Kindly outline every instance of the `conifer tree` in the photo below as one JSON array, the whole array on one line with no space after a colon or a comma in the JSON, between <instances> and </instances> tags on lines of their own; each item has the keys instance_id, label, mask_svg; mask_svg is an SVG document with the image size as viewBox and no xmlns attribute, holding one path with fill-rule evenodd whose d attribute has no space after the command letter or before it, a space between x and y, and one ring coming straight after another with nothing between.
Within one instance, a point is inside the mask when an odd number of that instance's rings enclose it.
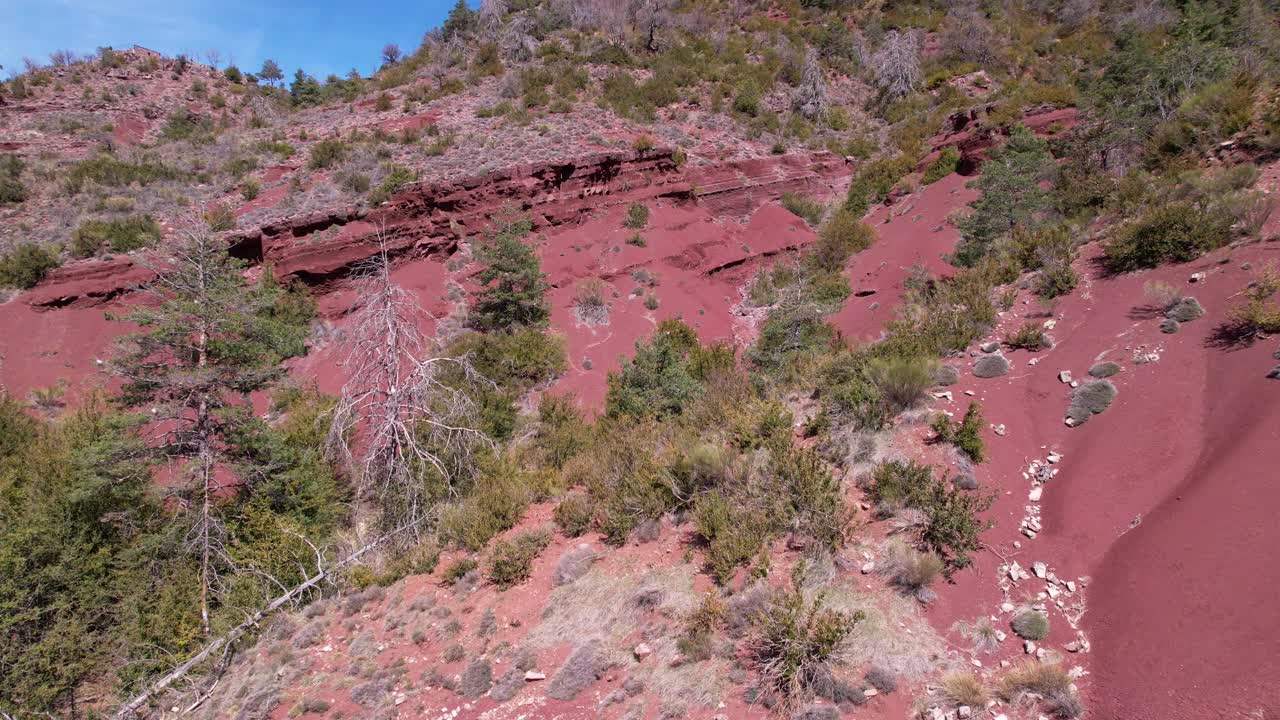
<instances>
[{"instance_id":1,"label":"conifer tree","mask_svg":"<svg viewBox=\"0 0 1280 720\"><path fill-rule=\"evenodd\" d=\"M196 555L200 569L200 610L204 632L209 633L210 591L217 585L219 568L226 559L223 522L218 509L219 500L242 486L223 462L234 437L253 417L250 394L267 388L282 374L278 363L286 355L300 352L306 327L300 318L310 313L306 302L291 302L267 271L258 285L245 286L240 264L204 226L192 223L178 233L148 290L158 302L139 306L120 318L138 325L140 331L121 338L109 369L124 381L118 399L123 406L148 412L153 422L148 444L152 454L175 463L181 478L174 491L180 511L189 520L187 547Z\"/></svg>"},{"instance_id":2,"label":"conifer tree","mask_svg":"<svg viewBox=\"0 0 1280 720\"><path fill-rule=\"evenodd\" d=\"M540 269L539 261L532 248L520 239L530 230L530 223L526 220L507 225L479 244L476 251L477 261L486 266L473 277L483 287L473 294L475 301L470 314L471 326L481 330L509 330L521 326L539 327L546 324L549 316L545 295L549 285Z\"/></svg>"}]
</instances>

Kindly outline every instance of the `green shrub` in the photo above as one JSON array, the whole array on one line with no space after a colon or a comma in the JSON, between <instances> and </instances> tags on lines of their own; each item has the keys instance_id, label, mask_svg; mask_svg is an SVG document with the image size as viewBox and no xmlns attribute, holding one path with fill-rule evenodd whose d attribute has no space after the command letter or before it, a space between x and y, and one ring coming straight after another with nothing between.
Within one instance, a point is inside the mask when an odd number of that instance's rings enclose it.
<instances>
[{"instance_id":1,"label":"green shrub","mask_svg":"<svg viewBox=\"0 0 1280 720\"><path fill-rule=\"evenodd\" d=\"M388 200L397 189L415 179L415 173L409 169L391 162L386 168L386 172L383 178L370 194L369 201L372 205L379 205Z\"/></svg>"},{"instance_id":2,"label":"green shrub","mask_svg":"<svg viewBox=\"0 0 1280 720\"><path fill-rule=\"evenodd\" d=\"M1280 334L1280 305L1272 299L1280 290L1280 276L1272 265L1257 272L1255 279L1244 289L1245 301L1231 309L1229 320L1224 329L1228 335L1235 338L1250 339L1262 334Z\"/></svg>"},{"instance_id":3,"label":"green shrub","mask_svg":"<svg viewBox=\"0 0 1280 720\"><path fill-rule=\"evenodd\" d=\"M816 227L821 220L825 210L824 205L808 196L788 191L783 193L781 201L783 207L795 215L804 219L811 225Z\"/></svg>"},{"instance_id":4,"label":"green shrub","mask_svg":"<svg viewBox=\"0 0 1280 720\"><path fill-rule=\"evenodd\" d=\"M534 442L548 466L558 469L585 448L591 440L590 432L591 428L584 420L572 395L555 395L543 394L538 405L538 426L535 436Z\"/></svg>"},{"instance_id":5,"label":"green shrub","mask_svg":"<svg viewBox=\"0 0 1280 720\"><path fill-rule=\"evenodd\" d=\"M954 146L946 146L940 153L938 157L925 168L922 178L922 184L929 185L955 172L961 158L959 151Z\"/></svg>"},{"instance_id":6,"label":"green shrub","mask_svg":"<svg viewBox=\"0 0 1280 720\"><path fill-rule=\"evenodd\" d=\"M161 227L148 215L134 215L123 218L106 220L86 220L73 232L71 240L71 255L80 258L95 256L105 251L122 253L154 245L161 239Z\"/></svg>"},{"instance_id":7,"label":"green shrub","mask_svg":"<svg viewBox=\"0 0 1280 720\"><path fill-rule=\"evenodd\" d=\"M1120 227L1103 246L1105 264L1113 273L1155 267L1164 261L1186 262L1227 243L1231 235L1231 217L1219 209L1199 207L1189 202L1170 202L1149 209L1136 219Z\"/></svg>"},{"instance_id":8,"label":"green shrub","mask_svg":"<svg viewBox=\"0 0 1280 720\"><path fill-rule=\"evenodd\" d=\"M476 370L503 389L521 393L537 385L547 383L563 372L566 366L564 340L560 336L546 333L537 328L521 327L506 331L483 333L468 333L450 346L450 353L456 355L468 354Z\"/></svg>"},{"instance_id":9,"label":"green shrub","mask_svg":"<svg viewBox=\"0 0 1280 720\"><path fill-rule=\"evenodd\" d=\"M926 389L934 384L933 379L935 362L923 357L904 357L893 356L872 359L866 366L867 379L876 390L885 407L885 414L891 417L916 405L923 396Z\"/></svg>"},{"instance_id":10,"label":"green shrub","mask_svg":"<svg viewBox=\"0 0 1280 720\"><path fill-rule=\"evenodd\" d=\"M241 196L246 201L251 201L257 198L261 191L261 183L255 178L247 178L241 184Z\"/></svg>"},{"instance_id":11,"label":"green shrub","mask_svg":"<svg viewBox=\"0 0 1280 720\"><path fill-rule=\"evenodd\" d=\"M21 174L24 168L24 163L18 155L7 154L0 157L0 204L24 202L27 198L27 191L21 180Z\"/></svg>"},{"instance_id":12,"label":"green shrub","mask_svg":"<svg viewBox=\"0 0 1280 720\"><path fill-rule=\"evenodd\" d=\"M204 214L204 219L210 230L217 232L227 231L233 229L236 225L236 217L233 210L229 207L221 203L216 203L209 208Z\"/></svg>"},{"instance_id":13,"label":"green shrub","mask_svg":"<svg viewBox=\"0 0 1280 720\"><path fill-rule=\"evenodd\" d=\"M879 572L893 585L905 593L918 595L941 575L944 569L944 562L939 556L931 552L920 552L904 544L896 543L889 547L884 558L880 561Z\"/></svg>"},{"instance_id":14,"label":"green shrub","mask_svg":"<svg viewBox=\"0 0 1280 720\"><path fill-rule=\"evenodd\" d=\"M864 216L873 205L884 200L899 180L913 169L915 161L902 153L893 157L878 159L865 163L860 167L852 180L847 195L844 207L857 218Z\"/></svg>"},{"instance_id":15,"label":"green shrub","mask_svg":"<svg viewBox=\"0 0 1280 720\"><path fill-rule=\"evenodd\" d=\"M872 472L870 481L867 486L867 496L873 503L893 508L905 507L911 504L914 498L920 495L932 480L932 469L926 465L919 464L912 460L906 461L892 460L877 465Z\"/></svg>"},{"instance_id":16,"label":"green shrub","mask_svg":"<svg viewBox=\"0 0 1280 720\"><path fill-rule=\"evenodd\" d=\"M648 342L637 341L635 356L623 360L620 370L609 373L605 409L606 416L615 417L628 416L639 417L677 415L702 391L702 382L714 372L733 368L732 350L721 344L702 346L692 328L679 319L669 319L661 322Z\"/></svg>"},{"instance_id":17,"label":"green shrub","mask_svg":"<svg viewBox=\"0 0 1280 720\"><path fill-rule=\"evenodd\" d=\"M952 444L975 463L981 463L984 459L985 448L981 433L985 422L981 412L980 404L972 401L960 423L954 423L944 414L940 413L935 416L931 426L937 436L935 440Z\"/></svg>"},{"instance_id":18,"label":"green shrub","mask_svg":"<svg viewBox=\"0 0 1280 720\"><path fill-rule=\"evenodd\" d=\"M75 194L83 190L85 183L92 181L98 184L113 187L127 186L135 183L143 185L162 180L177 180L185 178L185 174L150 158L144 157L135 162L121 160L109 153L101 153L90 158L79 162L72 167L64 183L64 187L69 194Z\"/></svg>"},{"instance_id":19,"label":"green shrub","mask_svg":"<svg viewBox=\"0 0 1280 720\"><path fill-rule=\"evenodd\" d=\"M24 243L16 246L8 252L0 256L0 287L32 288L51 270L59 266L59 260L56 254L44 246L33 243Z\"/></svg>"},{"instance_id":20,"label":"green shrub","mask_svg":"<svg viewBox=\"0 0 1280 720\"><path fill-rule=\"evenodd\" d=\"M913 462L889 461L876 467L867 488L868 497L874 502L890 509L913 508L922 512L926 518L917 528L919 544L942 558L947 567L947 573L970 562L968 553L979 548L979 533L991 525L979 521L978 514L988 509L994 500L993 496L979 496L955 487L944 478L934 477L931 467Z\"/></svg>"},{"instance_id":21,"label":"green shrub","mask_svg":"<svg viewBox=\"0 0 1280 720\"><path fill-rule=\"evenodd\" d=\"M623 223L625 227L638 230L643 228L647 225L650 213L649 209L644 205L640 203L632 203L628 208L626 216Z\"/></svg>"},{"instance_id":22,"label":"green shrub","mask_svg":"<svg viewBox=\"0 0 1280 720\"><path fill-rule=\"evenodd\" d=\"M834 213L821 228L811 251L810 257L817 268L830 271L841 271L851 255L870 247L874 242L875 238L874 230L860 220L860 216L842 207Z\"/></svg>"},{"instance_id":23,"label":"green shrub","mask_svg":"<svg viewBox=\"0 0 1280 720\"><path fill-rule=\"evenodd\" d=\"M313 170L329 168L344 160L347 156L349 151L348 144L340 139L332 138L319 141L312 146L309 154L308 167Z\"/></svg>"},{"instance_id":24,"label":"green shrub","mask_svg":"<svg viewBox=\"0 0 1280 720\"><path fill-rule=\"evenodd\" d=\"M501 589L505 590L527 579L531 573L533 560L549 545L551 538L550 532L544 529L532 529L517 533L508 540L497 541L493 548L486 572L488 579Z\"/></svg>"},{"instance_id":25,"label":"green shrub","mask_svg":"<svg viewBox=\"0 0 1280 720\"><path fill-rule=\"evenodd\" d=\"M1017 330L1005 336L1003 343L1010 348L1028 350L1033 352L1051 347L1052 343L1039 324L1032 322L1026 322Z\"/></svg>"},{"instance_id":26,"label":"green shrub","mask_svg":"<svg viewBox=\"0 0 1280 720\"><path fill-rule=\"evenodd\" d=\"M1011 627L1016 634L1023 639L1036 641L1043 640L1049 634L1049 621L1047 616L1040 611L1029 609L1020 612L1014 615L1011 621Z\"/></svg>"},{"instance_id":27,"label":"green shrub","mask_svg":"<svg viewBox=\"0 0 1280 720\"><path fill-rule=\"evenodd\" d=\"M794 589L778 593L758 620L758 627L750 645L752 656L760 672L762 685L786 708L793 709L811 698L818 683L830 675L830 667L839 662L840 652L857 624L864 620L865 615L861 610L851 613L824 608L824 595L820 593L811 601L807 600L797 577Z\"/></svg>"},{"instance_id":28,"label":"green shrub","mask_svg":"<svg viewBox=\"0 0 1280 720\"><path fill-rule=\"evenodd\" d=\"M442 511L439 526L440 537L444 540L473 551L480 551L493 536L514 526L524 512L531 498L531 479L527 473L518 469L509 461L500 459L480 474L471 493L459 502L445 507Z\"/></svg>"},{"instance_id":29,"label":"green shrub","mask_svg":"<svg viewBox=\"0 0 1280 720\"><path fill-rule=\"evenodd\" d=\"M445 584L451 586L455 584L470 572L478 567L477 563L473 558L467 557L462 557L452 562L446 566L443 572L442 579Z\"/></svg>"},{"instance_id":30,"label":"green shrub","mask_svg":"<svg viewBox=\"0 0 1280 720\"><path fill-rule=\"evenodd\" d=\"M182 108L170 114L162 131L164 137L172 140L211 141L214 127L213 119Z\"/></svg>"},{"instance_id":31,"label":"green shrub","mask_svg":"<svg viewBox=\"0 0 1280 720\"><path fill-rule=\"evenodd\" d=\"M565 497L556 507L553 512L553 516L556 523L568 537L577 537L588 531L591 527L593 512L593 507L588 497L580 493L574 493Z\"/></svg>"}]
</instances>

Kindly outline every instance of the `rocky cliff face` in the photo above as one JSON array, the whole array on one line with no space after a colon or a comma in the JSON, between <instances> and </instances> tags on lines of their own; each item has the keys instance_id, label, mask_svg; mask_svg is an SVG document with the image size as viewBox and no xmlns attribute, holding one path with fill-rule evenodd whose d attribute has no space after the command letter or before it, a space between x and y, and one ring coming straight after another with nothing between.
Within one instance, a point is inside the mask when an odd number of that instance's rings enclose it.
<instances>
[{"instance_id":1,"label":"rocky cliff face","mask_svg":"<svg viewBox=\"0 0 1280 720\"><path fill-rule=\"evenodd\" d=\"M827 152L795 154L690 167L678 163L671 148L645 151L601 153L549 164L521 166L449 182L424 181L407 185L378 208L350 205L287 217L252 229L227 233L230 252L253 263L271 263L279 276L321 286L343 275L352 265L374 254L383 242L392 255L416 257L452 252L460 239L488 227L492 217L506 213L527 215L537 228L570 224L617 205L663 198L700 204L714 215L743 216L787 191L828 189L846 172L844 159ZM92 306L119 296L151 275L137 258L121 257L72 263L53 272L23 299L37 309Z\"/></svg>"}]
</instances>

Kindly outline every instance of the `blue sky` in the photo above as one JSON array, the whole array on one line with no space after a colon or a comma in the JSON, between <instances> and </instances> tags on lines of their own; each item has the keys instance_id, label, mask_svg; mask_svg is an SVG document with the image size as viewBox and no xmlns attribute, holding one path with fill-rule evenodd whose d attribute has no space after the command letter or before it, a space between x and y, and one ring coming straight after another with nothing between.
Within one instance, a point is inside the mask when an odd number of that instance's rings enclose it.
<instances>
[{"instance_id":1,"label":"blue sky","mask_svg":"<svg viewBox=\"0 0 1280 720\"><path fill-rule=\"evenodd\" d=\"M431 0L374 2L345 0L254 2L250 0L0 0L0 62L3 78L22 68L23 56L47 63L49 52L64 48L83 54L105 45L122 48L136 43L171 56L184 52L203 62L206 50L217 49L224 65L231 59L245 71L257 71L264 59L274 57L289 77L298 66L322 79L329 73L345 75L352 67L367 75L378 63L381 49L386 42L397 42L406 53L417 47L425 30L440 24L456 0Z\"/></svg>"}]
</instances>

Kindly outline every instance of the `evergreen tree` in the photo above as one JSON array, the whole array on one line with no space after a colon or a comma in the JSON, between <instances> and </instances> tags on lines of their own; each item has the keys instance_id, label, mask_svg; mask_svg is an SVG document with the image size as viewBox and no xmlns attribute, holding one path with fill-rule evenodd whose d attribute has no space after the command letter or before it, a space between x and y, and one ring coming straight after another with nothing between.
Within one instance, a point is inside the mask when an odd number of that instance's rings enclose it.
<instances>
[{"instance_id":1,"label":"evergreen tree","mask_svg":"<svg viewBox=\"0 0 1280 720\"><path fill-rule=\"evenodd\" d=\"M187 542L198 560L201 623L206 634L209 629L210 592L227 557L224 524L218 500L242 487L243 482L230 474L224 462L235 438L253 417L249 394L268 388L280 374L279 362L285 355L300 351L310 307L282 291L266 272L258 285L247 288L240 273L241 263L227 254L225 246L195 222L179 233L151 289L159 303L137 307L122 318L139 326L141 331L122 338L110 369L124 380L119 399L124 407L150 410L158 431L149 449L158 457L186 461L175 493L181 513L190 521Z\"/></svg>"},{"instance_id":2,"label":"evergreen tree","mask_svg":"<svg viewBox=\"0 0 1280 720\"><path fill-rule=\"evenodd\" d=\"M1015 226L1034 222L1052 207L1052 195L1040 185L1055 169L1045 142L1022 126L1018 126L1013 131L1005 147L993 153L991 158L983 164L981 175L975 184L981 195L970 204L972 212L957 223L963 238L957 246L953 259L957 265L972 266L988 254L994 242L1012 232Z\"/></svg>"},{"instance_id":3,"label":"evergreen tree","mask_svg":"<svg viewBox=\"0 0 1280 720\"><path fill-rule=\"evenodd\" d=\"M532 227L526 219L506 226L478 244L476 252L477 260L486 266L473 277L483 287L474 293L475 302L470 312L470 321L473 327L483 330L505 330L523 326L541 326L546 324L549 316L545 295L549 285L540 269L539 261L532 248L525 244L521 239Z\"/></svg>"},{"instance_id":4,"label":"evergreen tree","mask_svg":"<svg viewBox=\"0 0 1280 720\"><path fill-rule=\"evenodd\" d=\"M458 0L451 10L441 28L445 39L469 32L475 24L475 12L470 9L463 0Z\"/></svg>"}]
</instances>

